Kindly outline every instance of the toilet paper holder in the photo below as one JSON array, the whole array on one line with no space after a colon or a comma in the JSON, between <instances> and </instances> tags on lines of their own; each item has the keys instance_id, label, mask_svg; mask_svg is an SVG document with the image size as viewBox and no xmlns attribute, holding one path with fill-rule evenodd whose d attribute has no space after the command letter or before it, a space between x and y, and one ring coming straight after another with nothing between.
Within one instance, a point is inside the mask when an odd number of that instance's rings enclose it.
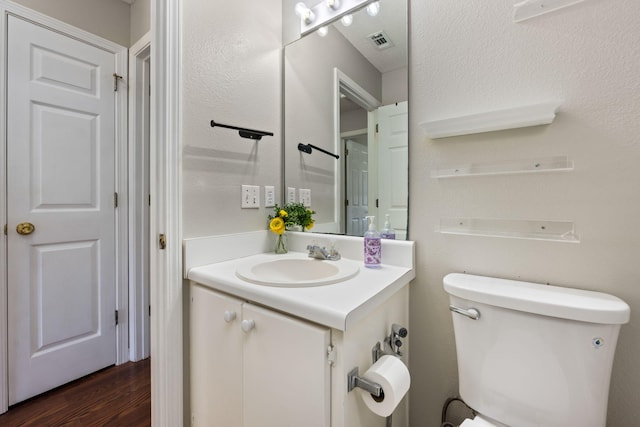
<instances>
[{"instance_id":1,"label":"toilet paper holder","mask_svg":"<svg viewBox=\"0 0 640 427\"><path fill-rule=\"evenodd\" d=\"M384 395L381 385L358 376L359 371L358 367L354 367L348 374L348 392L351 392L355 387L361 388L365 390L371 394L376 397L383 397Z\"/></svg>"},{"instance_id":2,"label":"toilet paper holder","mask_svg":"<svg viewBox=\"0 0 640 427\"><path fill-rule=\"evenodd\" d=\"M402 345L401 338L405 338L408 334L407 329L397 324L392 324L391 333L385 338L383 346L380 342L376 343L372 349L372 360L374 364L384 355L392 355L398 357L402 356L400 349ZM384 393L381 385L358 376L359 370L357 366L348 373L347 377L348 393L357 387L365 390L377 398L384 399Z\"/></svg>"}]
</instances>

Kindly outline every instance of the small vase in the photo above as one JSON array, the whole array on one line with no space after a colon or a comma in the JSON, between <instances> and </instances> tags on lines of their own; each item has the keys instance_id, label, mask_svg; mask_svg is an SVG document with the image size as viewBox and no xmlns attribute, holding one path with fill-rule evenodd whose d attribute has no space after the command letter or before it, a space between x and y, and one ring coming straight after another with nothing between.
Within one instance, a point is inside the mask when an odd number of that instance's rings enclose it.
<instances>
[{"instance_id":1,"label":"small vase","mask_svg":"<svg viewBox=\"0 0 640 427\"><path fill-rule=\"evenodd\" d=\"M287 237L286 232L282 232L284 233L278 235L277 237L275 246L274 251L277 254L285 254L288 252L287 247Z\"/></svg>"}]
</instances>

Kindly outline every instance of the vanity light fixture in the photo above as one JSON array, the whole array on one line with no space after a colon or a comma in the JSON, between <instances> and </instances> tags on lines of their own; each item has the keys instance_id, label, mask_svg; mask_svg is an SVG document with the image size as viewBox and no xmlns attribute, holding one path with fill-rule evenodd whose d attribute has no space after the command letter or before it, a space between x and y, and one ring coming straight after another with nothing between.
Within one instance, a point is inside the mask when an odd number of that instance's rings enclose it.
<instances>
[{"instance_id":1,"label":"vanity light fixture","mask_svg":"<svg viewBox=\"0 0 640 427\"><path fill-rule=\"evenodd\" d=\"M307 7L303 2L296 3L295 12L300 18L300 35L303 36L312 32L322 27L327 26L341 19L344 26L350 26L353 19L350 15L363 8L367 8L368 15L376 16L380 9L380 4L379 0L321 0L314 6Z\"/></svg>"},{"instance_id":2,"label":"vanity light fixture","mask_svg":"<svg viewBox=\"0 0 640 427\"><path fill-rule=\"evenodd\" d=\"M353 22L353 16L354 15L350 14L342 17L341 21L342 25L346 27L350 26Z\"/></svg>"},{"instance_id":3,"label":"vanity light fixture","mask_svg":"<svg viewBox=\"0 0 640 427\"><path fill-rule=\"evenodd\" d=\"M298 2L295 7L295 12L300 18L302 23L308 25L314 22L315 18L315 13L302 2Z\"/></svg>"},{"instance_id":4,"label":"vanity light fixture","mask_svg":"<svg viewBox=\"0 0 640 427\"><path fill-rule=\"evenodd\" d=\"M368 15L373 16L371 17L377 16L380 10L380 3L379 1L375 1L375 2L368 5L366 9Z\"/></svg>"}]
</instances>

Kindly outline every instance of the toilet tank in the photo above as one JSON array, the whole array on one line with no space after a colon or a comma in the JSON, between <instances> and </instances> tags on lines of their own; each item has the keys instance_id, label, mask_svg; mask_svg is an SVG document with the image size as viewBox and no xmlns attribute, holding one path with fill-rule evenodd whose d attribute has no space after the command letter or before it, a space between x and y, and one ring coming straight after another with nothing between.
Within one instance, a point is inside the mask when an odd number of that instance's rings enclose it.
<instances>
[{"instance_id":1,"label":"toilet tank","mask_svg":"<svg viewBox=\"0 0 640 427\"><path fill-rule=\"evenodd\" d=\"M620 325L628 322L630 313L629 306L617 297L602 293L531 283L463 274L449 274L444 279L444 288L449 295L451 306L462 309L462 314L452 311L458 362L459 388L462 399L477 412L511 427L605 427L610 376ZM476 320L464 315L470 307L478 311L480 317Z\"/></svg>"}]
</instances>

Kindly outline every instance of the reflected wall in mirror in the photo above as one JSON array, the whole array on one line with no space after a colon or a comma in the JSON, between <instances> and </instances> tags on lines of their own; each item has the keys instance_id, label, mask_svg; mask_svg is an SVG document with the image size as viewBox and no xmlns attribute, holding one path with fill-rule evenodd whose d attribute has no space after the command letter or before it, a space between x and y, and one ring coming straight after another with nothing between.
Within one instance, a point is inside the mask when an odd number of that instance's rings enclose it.
<instances>
[{"instance_id":1,"label":"reflected wall in mirror","mask_svg":"<svg viewBox=\"0 0 640 427\"><path fill-rule=\"evenodd\" d=\"M300 22L294 11L296 2L283 3L284 40L293 40L284 47L284 169L285 196L288 188L295 188L297 202L300 189L311 189L311 207L316 211L314 231L362 236L366 229L366 215L375 215L377 230L383 229L387 214L398 239L407 239L408 176L408 151L407 0L382 0L378 15L371 17L364 8L354 13L351 25L345 27L339 20L329 26L326 35L322 36L315 32L300 38ZM308 153L297 150L300 143L311 144L339 156L339 160L315 149ZM314 6L321 0L307 0L307 6Z\"/></svg>"}]
</instances>

